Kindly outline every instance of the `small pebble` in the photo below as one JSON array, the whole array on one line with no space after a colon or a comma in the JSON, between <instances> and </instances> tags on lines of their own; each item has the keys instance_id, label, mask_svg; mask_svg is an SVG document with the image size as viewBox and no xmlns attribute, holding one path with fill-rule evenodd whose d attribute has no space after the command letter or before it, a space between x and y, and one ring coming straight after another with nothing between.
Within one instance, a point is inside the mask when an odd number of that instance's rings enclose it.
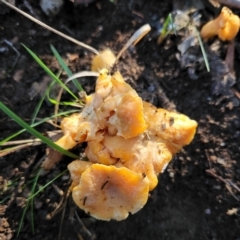
<instances>
[{"instance_id":1,"label":"small pebble","mask_svg":"<svg viewBox=\"0 0 240 240\"><path fill-rule=\"evenodd\" d=\"M25 205L26 199L22 197L18 197L17 196L16 201L17 206L22 207Z\"/></svg>"},{"instance_id":2,"label":"small pebble","mask_svg":"<svg viewBox=\"0 0 240 240\"><path fill-rule=\"evenodd\" d=\"M207 208L209 209L205 209L205 214L210 215L211 213L211 209Z\"/></svg>"},{"instance_id":3,"label":"small pebble","mask_svg":"<svg viewBox=\"0 0 240 240\"><path fill-rule=\"evenodd\" d=\"M225 144L227 143L224 142L220 143L221 148L222 147L225 147L227 145Z\"/></svg>"},{"instance_id":4,"label":"small pebble","mask_svg":"<svg viewBox=\"0 0 240 240\"><path fill-rule=\"evenodd\" d=\"M235 131L234 138L238 139L240 136L240 131L237 131L236 133Z\"/></svg>"},{"instance_id":5,"label":"small pebble","mask_svg":"<svg viewBox=\"0 0 240 240\"><path fill-rule=\"evenodd\" d=\"M147 90L149 91L147 92L154 92L155 90L155 86L154 85L150 85Z\"/></svg>"},{"instance_id":6,"label":"small pebble","mask_svg":"<svg viewBox=\"0 0 240 240\"><path fill-rule=\"evenodd\" d=\"M225 163L224 159L220 158L217 158L217 163L218 163L224 166L225 164L226 166L226 161Z\"/></svg>"},{"instance_id":7,"label":"small pebble","mask_svg":"<svg viewBox=\"0 0 240 240\"><path fill-rule=\"evenodd\" d=\"M217 158L216 156L212 155L209 157L211 161L216 162Z\"/></svg>"},{"instance_id":8,"label":"small pebble","mask_svg":"<svg viewBox=\"0 0 240 240\"><path fill-rule=\"evenodd\" d=\"M40 5L44 13L49 16L53 16L57 14L60 10L60 8L61 8L63 4L63 0L41 0L40 3Z\"/></svg>"},{"instance_id":9,"label":"small pebble","mask_svg":"<svg viewBox=\"0 0 240 240\"><path fill-rule=\"evenodd\" d=\"M0 53L6 52L9 51L7 47L1 47L0 49Z\"/></svg>"},{"instance_id":10,"label":"small pebble","mask_svg":"<svg viewBox=\"0 0 240 240\"><path fill-rule=\"evenodd\" d=\"M234 120L234 124L237 129L240 129L240 120L236 120L238 119Z\"/></svg>"},{"instance_id":11,"label":"small pebble","mask_svg":"<svg viewBox=\"0 0 240 240\"><path fill-rule=\"evenodd\" d=\"M35 202L35 207L36 209L40 209L42 207L43 203L39 201Z\"/></svg>"},{"instance_id":12,"label":"small pebble","mask_svg":"<svg viewBox=\"0 0 240 240\"><path fill-rule=\"evenodd\" d=\"M65 181L69 180L69 175L63 175L61 179L63 180L61 181Z\"/></svg>"}]
</instances>

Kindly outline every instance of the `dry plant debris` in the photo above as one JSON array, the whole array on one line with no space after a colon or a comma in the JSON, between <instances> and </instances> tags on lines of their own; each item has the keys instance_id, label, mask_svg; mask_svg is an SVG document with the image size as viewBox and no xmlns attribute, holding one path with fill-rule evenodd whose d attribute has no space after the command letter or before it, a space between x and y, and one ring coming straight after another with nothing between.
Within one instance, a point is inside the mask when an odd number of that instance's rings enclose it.
<instances>
[{"instance_id":1,"label":"dry plant debris","mask_svg":"<svg viewBox=\"0 0 240 240\"><path fill-rule=\"evenodd\" d=\"M69 0L72 2L76 5L81 5L79 4L87 5L95 1L96 0Z\"/></svg>"},{"instance_id":2,"label":"dry plant debris","mask_svg":"<svg viewBox=\"0 0 240 240\"><path fill-rule=\"evenodd\" d=\"M87 142L87 146L85 152L89 161L76 160L69 164L68 168L70 172L73 182L72 187L72 195L75 202L81 209L98 219L105 220L122 220L128 217L129 212L133 214L141 209L147 201L149 192L155 188L158 182L158 175L163 171L174 155L185 145L189 144L192 140L196 131L197 123L186 116L182 114L168 111L164 109L158 109L151 104L143 101L132 87L126 83L120 73L117 72L111 76L106 69L102 69L96 83L95 93L86 97L86 104L81 113L72 115L63 119L61 126L64 135L55 143L66 149L70 149L82 142ZM52 165L51 161L44 164L45 168L50 168Z\"/></svg>"}]
</instances>

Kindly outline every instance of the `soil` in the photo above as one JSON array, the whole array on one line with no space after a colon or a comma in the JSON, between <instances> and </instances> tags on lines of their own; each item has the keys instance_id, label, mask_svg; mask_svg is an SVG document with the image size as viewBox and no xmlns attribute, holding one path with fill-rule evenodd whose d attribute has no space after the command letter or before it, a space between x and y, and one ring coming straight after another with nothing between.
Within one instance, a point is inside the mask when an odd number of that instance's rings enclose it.
<instances>
[{"instance_id":1,"label":"soil","mask_svg":"<svg viewBox=\"0 0 240 240\"><path fill-rule=\"evenodd\" d=\"M110 47L116 54L136 30L145 23L152 25L152 31L134 47L126 51L116 67L143 98L157 106L175 110L185 114L198 122L199 126L193 142L176 155L166 170L159 178L159 184L151 194L145 207L137 213L120 222L113 221L107 222L93 219L75 206L70 197L65 197L71 182L66 172L36 196L32 205L27 211L22 223L21 232L17 234L24 208L31 189L38 164L45 155L46 145L31 146L0 158L0 239L81 239L116 240L120 239L133 240L157 239L162 240L208 240L240 240L240 217L239 213L240 185L240 102L239 57L235 54L235 67L236 83L229 89L233 94L229 96L212 94L213 76L203 68L199 68L197 81L190 79L187 68L182 68L176 55L180 53L177 48L182 36L171 35L160 45L156 45L160 20L165 18L172 9L171 1L132 1L124 0L113 3L109 1L99 1L77 7L67 0L57 16L48 17L41 10L37 1L28 1L36 17L53 27L100 50ZM90 52L44 29L13 10L0 12L0 100L24 120L29 122L49 80L46 74L23 48L22 43L34 51L56 74L60 69L50 49L50 43L57 49L62 57L67 60L73 72L77 72L90 69L90 63L93 56ZM64 171L71 159L65 157L51 172L43 172L38 179L37 189ZM11 135L21 128L0 111L0 140ZM37 117L42 118L52 115L54 107L45 100ZM94 90L94 78L85 78L80 80L87 94ZM220 42L219 58L224 60L227 44ZM47 123L36 128L43 133L55 129ZM29 11L23 1L16 1L16 6L29 13ZM32 137L25 133L15 139L28 139ZM240 39L236 37L236 53L238 52ZM65 93L62 98L70 99ZM19 60L15 49L20 53ZM33 214L34 229L31 223ZM60 211L54 211L59 207Z\"/></svg>"}]
</instances>

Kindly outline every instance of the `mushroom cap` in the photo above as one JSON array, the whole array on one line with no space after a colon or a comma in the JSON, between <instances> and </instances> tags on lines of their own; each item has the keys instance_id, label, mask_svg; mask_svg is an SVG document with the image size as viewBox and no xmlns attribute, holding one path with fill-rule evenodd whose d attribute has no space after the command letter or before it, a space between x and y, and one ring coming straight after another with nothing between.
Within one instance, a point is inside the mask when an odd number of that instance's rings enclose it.
<instances>
[{"instance_id":1,"label":"mushroom cap","mask_svg":"<svg viewBox=\"0 0 240 240\"><path fill-rule=\"evenodd\" d=\"M69 134L62 136L60 139L55 142L55 144L56 144L64 149L68 150L71 149L77 145L77 142L72 138L73 137Z\"/></svg>"},{"instance_id":2,"label":"mushroom cap","mask_svg":"<svg viewBox=\"0 0 240 240\"><path fill-rule=\"evenodd\" d=\"M136 173L124 167L118 168L114 166L107 166L100 164L93 164L92 166L82 173L79 185L73 188L72 195L76 204L87 213L100 220L108 220L114 219L118 221L126 219L130 213L134 214L142 208L146 203L148 198L149 186L148 179L141 174Z\"/></svg>"},{"instance_id":3,"label":"mushroom cap","mask_svg":"<svg viewBox=\"0 0 240 240\"><path fill-rule=\"evenodd\" d=\"M105 134L103 143L106 149L108 149L109 153L112 157L116 159L120 159L123 163L132 159L137 149L137 145L138 143L141 144L141 140L142 136L134 137L135 138L126 139L122 137L118 136L112 136L108 134Z\"/></svg>"},{"instance_id":4,"label":"mushroom cap","mask_svg":"<svg viewBox=\"0 0 240 240\"><path fill-rule=\"evenodd\" d=\"M197 122L191 119L185 115L174 112L171 112L161 108L157 109L156 107L149 103L143 101L144 113L145 119L148 124L147 132L151 139L152 135L156 140L159 139L159 142L165 141L172 153L176 153L178 151L184 146L189 144L192 140L196 132Z\"/></svg>"},{"instance_id":5,"label":"mushroom cap","mask_svg":"<svg viewBox=\"0 0 240 240\"><path fill-rule=\"evenodd\" d=\"M111 156L111 155L108 149L107 149L102 141L94 140L93 141L89 141L86 149L85 150L86 155L91 163L98 163L106 165L111 165L116 163L117 161L117 159Z\"/></svg>"},{"instance_id":6,"label":"mushroom cap","mask_svg":"<svg viewBox=\"0 0 240 240\"><path fill-rule=\"evenodd\" d=\"M99 53L99 55L95 56L92 61L91 71L92 70L97 72L105 68L106 69L110 69L112 67L116 60L116 57L112 51L108 48Z\"/></svg>"},{"instance_id":7,"label":"mushroom cap","mask_svg":"<svg viewBox=\"0 0 240 240\"><path fill-rule=\"evenodd\" d=\"M124 80L118 71L113 76L109 76L106 69L102 69L98 78L94 94L87 96L85 106L80 114L75 114L63 120L61 126L64 136L55 143L67 149L81 142L86 141L87 145L85 152L90 162L78 160L72 162L68 166L73 182L71 187L73 199L77 205L87 213L98 219L110 221L111 219L120 220L126 219L130 212L133 214L140 210L145 204L148 198L148 193L155 188L158 182L158 176L172 159L172 155L191 142L196 131L197 123L184 115L162 109L158 109L151 104L143 101L133 89Z\"/></svg>"},{"instance_id":8,"label":"mushroom cap","mask_svg":"<svg viewBox=\"0 0 240 240\"><path fill-rule=\"evenodd\" d=\"M145 174L149 181L149 191L151 191L157 186L159 173L163 172L166 167L172 158L172 154L166 144L158 139L156 140L150 136L148 137L142 135L139 139L135 141L134 145L131 146L130 138L128 141L129 143L124 149L124 144L120 143L127 140L118 138L119 145L115 148L111 145L116 142L115 137L111 137L113 141L108 140L105 145L109 150L114 157L118 157L119 161L116 164L116 166L121 167L125 167L137 173ZM126 155L127 151L131 156ZM120 152L125 152L125 155L124 155ZM120 158L126 156L128 158Z\"/></svg>"},{"instance_id":9,"label":"mushroom cap","mask_svg":"<svg viewBox=\"0 0 240 240\"><path fill-rule=\"evenodd\" d=\"M104 149L109 157L115 161L114 165L118 167L125 167L137 173L145 174L149 181L149 191L153 190L156 186L158 182L158 174L162 172L165 168L172 158L172 154L165 142L159 139L155 139L154 136L147 136L144 134L142 134L137 137L128 139L118 136L112 136L107 133L103 135L104 139L101 143L101 149ZM95 155L88 155L89 161L97 163L102 163L102 156L94 149L94 145L89 142L86 150L90 151Z\"/></svg>"},{"instance_id":10,"label":"mushroom cap","mask_svg":"<svg viewBox=\"0 0 240 240\"><path fill-rule=\"evenodd\" d=\"M58 141L54 142L61 147L67 150L73 148L77 143L74 139L77 133L77 129L79 124L79 114L75 114L77 113L73 114L69 117L65 117L61 122L61 128L64 134L64 136L62 136Z\"/></svg>"},{"instance_id":11,"label":"mushroom cap","mask_svg":"<svg viewBox=\"0 0 240 240\"><path fill-rule=\"evenodd\" d=\"M86 155L88 156L90 162L109 165L113 164L119 167L125 167L137 173L145 174L149 180L149 191L153 190L156 186L158 182L158 174L164 171L165 168L171 160L173 155L185 145L189 144L193 137L196 131L197 123L184 115L172 112L162 109L158 109L149 103L143 102L144 110L144 117L149 126L143 134L140 134L136 137L129 138L127 139L121 136L113 135L106 132L102 135L103 139L99 142L98 140L89 141L86 151Z\"/></svg>"},{"instance_id":12,"label":"mushroom cap","mask_svg":"<svg viewBox=\"0 0 240 240\"><path fill-rule=\"evenodd\" d=\"M92 163L86 161L78 160L74 160L76 161L72 161L69 165L68 163L68 169L70 173L71 177L71 179L72 179L74 183L73 185L75 185L79 184L81 176L84 171L90 167L91 167Z\"/></svg>"},{"instance_id":13,"label":"mushroom cap","mask_svg":"<svg viewBox=\"0 0 240 240\"><path fill-rule=\"evenodd\" d=\"M79 113L75 113L70 116L71 117L66 117L62 119L61 124L61 128L64 134L76 134L76 130L78 126L79 122Z\"/></svg>"},{"instance_id":14,"label":"mushroom cap","mask_svg":"<svg viewBox=\"0 0 240 240\"><path fill-rule=\"evenodd\" d=\"M230 41L235 38L239 30L240 23L239 18L237 15L233 14L233 13L229 8L225 7L223 7L219 16L215 19L210 21L203 26L200 33L202 38L206 40L216 35L218 35L219 38L224 41L228 40Z\"/></svg>"},{"instance_id":15,"label":"mushroom cap","mask_svg":"<svg viewBox=\"0 0 240 240\"><path fill-rule=\"evenodd\" d=\"M219 27L218 22L215 20L211 20L205 24L202 28L200 32L201 37L205 40L207 40L217 35L218 35L218 31Z\"/></svg>"},{"instance_id":16,"label":"mushroom cap","mask_svg":"<svg viewBox=\"0 0 240 240\"><path fill-rule=\"evenodd\" d=\"M135 91L129 91L121 96L121 98L117 105L115 109L115 114L112 115L109 119L109 125L116 128L118 137L119 136L121 136L127 139L130 138L134 137L142 133L146 130L147 126L146 121L145 123L144 117L142 99L138 96L137 95Z\"/></svg>"},{"instance_id":17,"label":"mushroom cap","mask_svg":"<svg viewBox=\"0 0 240 240\"><path fill-rule=\"evenodd\" d=\"M226 7L224 7L221 14L223 15L224 20L220 21L220 27L218 31L218 37L222 40L224 41L228 40L230 41L235 38L239 30L240 22L239 23L239 18L237 15L233 14L231 10ZM224 21L226 19L227 19L225 22L224 24Z\"/></svg>"},{"instance_id":18,"label":"mushroom cap","mask_svg":"<svg viewBox=\"0 0 240 240\"><path fill-rule=\"evenodd\" d=\"M61 127L65 135L70 132L73 139L77 142L96 140L99 131L108 130L110 134L116 134L125 138L129 138L134 137L144 132L147 127L144 117L142 100L138 95L134 89L132 89L130 85L126 83L119 72L117 72L112 76L107 75L107 69L102 69L99 77L98 77L94 94L87 98L86 104L81 113L77 115L75 114L63 120L61 126Z\"/></svg>"}]
</instances>

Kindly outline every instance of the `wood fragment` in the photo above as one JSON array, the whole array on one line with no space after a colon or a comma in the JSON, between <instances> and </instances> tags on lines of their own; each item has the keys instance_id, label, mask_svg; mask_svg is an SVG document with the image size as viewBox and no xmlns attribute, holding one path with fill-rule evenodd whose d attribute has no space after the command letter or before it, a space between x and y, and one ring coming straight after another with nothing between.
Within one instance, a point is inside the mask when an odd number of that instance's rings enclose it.
<instances>
[{"instance_id":1,"label":"wood fragment","mask_svg":"<svg viewBox=\"0 0 240 240\"><path fill-rule=\"evenodd\" d=\"M232 215L237 214L237 213L239 209L237 208L231 208L233 209L229 209L226 213L228 215Z\"/></svg>"}]
</instances>

